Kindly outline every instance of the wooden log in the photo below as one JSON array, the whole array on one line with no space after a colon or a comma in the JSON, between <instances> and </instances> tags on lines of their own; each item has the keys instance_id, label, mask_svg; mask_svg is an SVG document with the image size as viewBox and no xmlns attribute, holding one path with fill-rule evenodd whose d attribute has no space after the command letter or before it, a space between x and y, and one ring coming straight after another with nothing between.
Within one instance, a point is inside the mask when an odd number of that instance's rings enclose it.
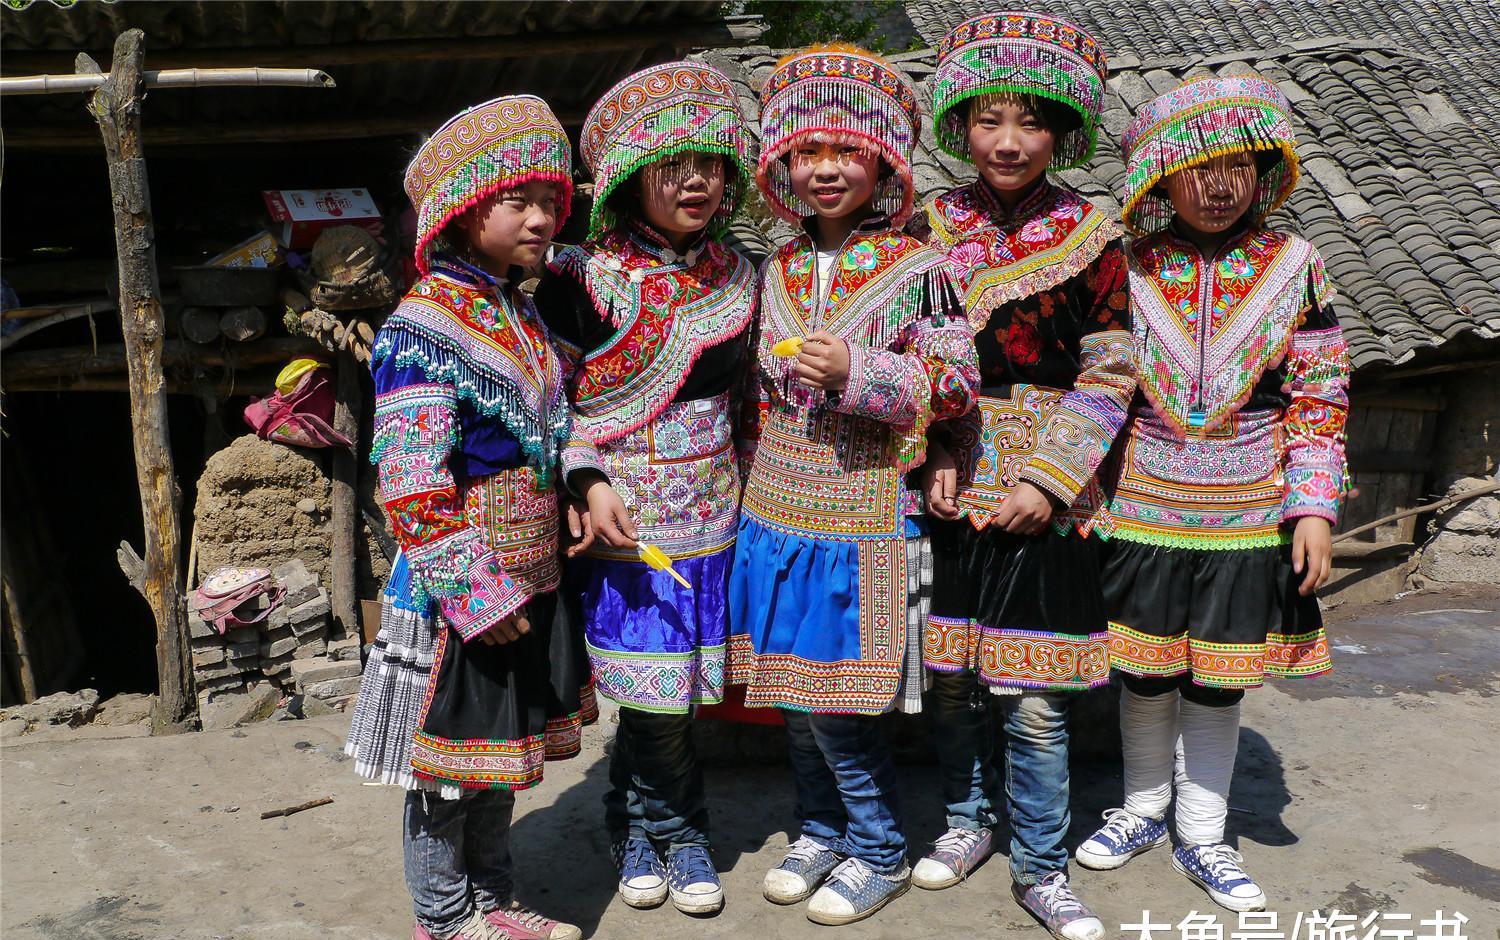
<instances>
[{"instance_id":1,"label":"wooden log","mask_svg":"<svg viewBox=\"0 0 1500 940\"><path fill-rule=\"evenodd\" d=\"M249 395L267 395L273 391L280 366L250 371L224 369L222 375L213 376L166 374L162 384L163 393L170 395L187 395L202 399L205 395L215 398ZM5 394L77 392L121 393L129 391L129 378L123 374L56 376L17 382L6 379Z\"/></svg>"},{"instance_id":2,"label":"wooden log","mask_svg":"<svg viewBox=\"0 0 1500 940\"><path fill-rule=\"evenodd\" d=\"M1335 535L1332 541L1338 543L1393 521L1444 508L1451 505L1500 490L1500 481L1488 484L1481 485L1465 491L1445 497L1430 503L1389 514L1359 527Z\"/></svg>"},{"instance_id":3,"label":"wooden log","mask_svg":"<svg viewBox=\"0 0 1500 940\"><path fill-rule=\"evenodd\" d=\"M195 306L183 308L179 320L179 329L182 336L189 341L200 344L216 343L220 337L220 315L217 309Z\"/></svg>"},{"instance_id":4,"label":"wooden log","mask_svg":"<svg viewBox=\"0 0 1500 940\"><path fill-rule=\"evenodd\" d=\"M152 721L154 733L188 731L196 711L188 638L179 545L181 492L177 482L169 438L166 397L162 389L164 320L156 266L154 230L141 132L143 32L132 28L116 38L110 76L90 98L89 109L99 125L108 163L119 274L118 296L130 386L132 440L144 519L145 593L157 623L158 698ZM80 73L98 72L98 66L81 54L76 65Z\"/></svg>"},{"instance_id":5,"label":"wooden log","mask_svg":"<svg viewBox=\"0 0 1500 940\"><path fill-rule=\"evenodd\" d=\"M344 636L360 636L356 599L356 560L355 539L360 519L357 501L357 454L361 451L360 440L361 389L359 379L360 367L348 353L337 355L335 363L335 405L332 428L354 443L354 453L337 447L332 455L330 539L331 610L335 625L342 628Z\"/></svg>"},{"instance_id":6,"label":"wooden log","mask_svg":"<svg viewBox=\"0 0 1500 940\"><path fill-rule=\"evenodd\" d=\"M260 814L260 819L264 820L274 818L288 816L321 806L331 804L335 800L331 797L325 797L275 810L267 811Z\"/></svg>"},{"instance_id":7,"label":"wooden log","mask_svg":"<svg viewBox=\"0 0 1500 940\"><path fill-rule=\"evenodd\" d=\"M253 306L240 306L224 311L218 322L219 332L232 342L243 343L259 338L264 335L267 329L267 318L260 308Z\"/></svg>"},{"instance_id":8,"label":"wooden log","mask_svg":"<svg viewBox=\"0 0 1500 940\"><path fill-rule=\"evenodd\" d=\"M40 381L91 375L106 375L126 371L127 351L123 344L106 344L98 347L78 346L8 353L5 357L0 379L6 388L19 387ZM301 337L276 337L222 348L201 346L180 340L162 342L160 362L167 368L211 367L241 368L278 363L305 356L323 358L327 354L317 342Z\"/></svg>"},{"instance_id":9,"label":"wooden log","mask_svg":"<svg viewBox=\"0 0 1500 940\"><path fill-rule=\"evenodd\" d=\"M92 303L59 308L52 314L29 320L15 329L9 334L0 339L0 352L7 350L28 336L54 325L85 317L92 317L95 313L106 312L113 312L115 305L111 302L100 305Z\"/></svg>"}]
</instances>

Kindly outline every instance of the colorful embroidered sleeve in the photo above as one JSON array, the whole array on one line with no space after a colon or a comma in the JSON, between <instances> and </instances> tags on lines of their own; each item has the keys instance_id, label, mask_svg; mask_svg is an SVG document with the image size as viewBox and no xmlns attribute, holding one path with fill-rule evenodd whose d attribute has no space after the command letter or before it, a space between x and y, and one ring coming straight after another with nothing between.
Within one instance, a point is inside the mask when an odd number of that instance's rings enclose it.
<instances>
[{"instance_id":1,"label":"colorful embroidered sleeve","mask_svg":"<svg viewBox=\"0 0 1500 940\"><path fill-rule=\"evenodd\" d=\"M1336 523L1348 483L1345 445L1350 367L1346 345L1335 315L1328 304L1329 292L1324 278L1321 260L1315 257L1309 277L1312 308L1292 337L1288 352L1286 390L1291 398L1284 417L1286 490L1283 505L1283 520L1314 515Z\"/></svg>"},{"instance_id":2,"label":"colorful embroidered sleeve","mask_svg":"<svg viewBox=\"0 0 1500 940\"><path fill-rule=\"evenodd\" d=\"M1071 390L1065 393L1039 433L1036 450L1018 477L1043 489L1069 507L1096 472L1124 424L1135 385L1126 283L1127 262L1119 240L1109 245L1077 282L1087 294L1087 315L1079 351L1080 371Z\"/></svg>"},{"instance_id":3,"label":"colorful embroidered sleeve","mask_svg":"<svg viewBox=\"0 0 1500 940\"><path fill-rule=\"evenodd\" d=\"M597 311L581 284L576 279L576 267L555 265L542 277L534 298L539 313L547 325L562 366L565 384L570 391L569 402L581 371L584 351L580 344L585 333L591 328L596 328L599 319ZM582 430L575 414L571 436L560 450L559 467L564 484L575 496L579 495L572 478L573 473L592 469L603 475L603 463L596 446Z\"/></svg>"},{"instance_id":4,"label":"colorful embroidered sleeve","mask_svg":"<svg viewBox=\"0 0 1500 940\"><path fill-rule=\"evenodd\" d=\"M467 641L482 634L527 602L528 593L502 570L494 554L486 545L480 532L467 523L462 497L447 463L458 444L458 393L451 383L425 381L419 369L399 367L391 357L375 362L376 404L371 459L377 465L380 493L395 536L412 567L418 602L435 601L443 617ZM385 329L399 329L399 323L388 323Z\"/></svg>"},{"instance_id":5,"label":"colorful embroidered sleeve","mask_svg":"<svg viewBox=\"0 0 1500 940\"><path fill-rule=\"evenodd\" d=\"M875 349L850 342L849 379L843 392L828 398L833 411L867 417L917 432L924 437L928 424L966 414L975 404L978 384L977 355L970 330L945 261L914 278L908 297L919 313L903 328L890 348Z\"/></svg>"}]
</instances>

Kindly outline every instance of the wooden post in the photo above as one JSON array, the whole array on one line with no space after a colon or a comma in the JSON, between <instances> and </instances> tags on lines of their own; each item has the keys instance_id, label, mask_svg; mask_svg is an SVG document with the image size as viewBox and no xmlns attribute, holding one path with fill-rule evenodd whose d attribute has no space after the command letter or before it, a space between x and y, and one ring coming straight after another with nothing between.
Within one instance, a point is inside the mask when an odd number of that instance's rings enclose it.
<instances>
[{"instance_id":1,"label":"wooden post","mask_svg":"<svg viewBox=\"0 0 1500 940\"><path fill-rule=\"evenodd\" d=\"M158 700L152 722L155 734L190 730L196 712L185 615L179 540L181 492L176 479L170 447L162 362L164 323L155 258L154 233L141 131L143 32L132 28L117 37L109 77L93 95L88 108L98 122L107 156L119 271L119 305L129 378L133 446L144 521L144 593L157 622ZM99 67L84 55L78 57L77 72L97 72Z\"/></svg>"},{"instance_id":2,"label":"wooden post","mask_svg":"<svg viewBox=\"0 0 1500 940\"><path fill-rule=\"evenodd\" d=\"M360 637L356 598L356 538L360 523L356 489L358 477L356 462L360 448L361 393L359 375L360 365L348 351L340 351L335 358L335 403L333 429L354 443L354 454L341 447L333 449L331 490L330 539L331 611L335 625L341 625L346 637Z\"/></svg>"}]
</instances>

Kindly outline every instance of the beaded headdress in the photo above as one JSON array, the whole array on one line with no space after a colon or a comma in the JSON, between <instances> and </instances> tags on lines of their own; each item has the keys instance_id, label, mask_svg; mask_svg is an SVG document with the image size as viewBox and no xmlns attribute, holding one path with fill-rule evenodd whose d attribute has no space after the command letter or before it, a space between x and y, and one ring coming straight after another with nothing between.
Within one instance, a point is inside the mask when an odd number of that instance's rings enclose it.
<instances>
[{"instance_id":1,"label":"beaded headdress","mask_svg":"<svg viewBox=\"0 0 1500 940\"><path fill-rule=\"evenodd\" d=\"M933 107L936 138L941 148L958 159L969 160L967 137L967 103L978 96L1008 93L1043 97L1066 106L1079 114L1080 126L1057 137L1050 166L1054 169L1073 168L1087 161L1094 151L1107 71L1106 56L1098 43L1080 27L1060 19L1029 12L1002 12L970 18L950 31L940 43L937 70L933 80Z\"/></svg>"},{"instance_id":2,"label":"beaded headdress","mask_svg":"<svg viewBox=\"0 0 1500 940\"><path fill-rule=\"evenodd\" d=\"M564 223L572 193L570 144L560 123L544 101L531 95L497 98L465 110L447 121L423 144L405 170L404 187L418 215L417 228L416 265L423 274L429 272L433 241L454 217L491 195L539 180L558 184L558 228Z\"/></svg>"},{"instance_id":3,"label":"beaded headdress","mask_svg":"<svg viewBox=\"0 0 1500 940\"><path fill-rule=\"evenodd\" d=\"M753 140L742 122L732 82L719 70L701 63L678 61L652 67L631 75L607 91L588 113L580 137L581 156L595 178L594 200L589 222L590 239L620 224L608 204L610 195L636 171L649 164L689 150L724 156L726 184L723 200L710 223L711 234L722 234L744 201L753 164Z\"/></svg>"},{"instance_id":4,"label":"beaded headdress","mask_svg":"<svg viewBox=\"0 0 1500 940\"><path fill-rule=\"evenodd\" d=\"M1139 111L1123 136L1127 172L1122 217L1127 229L1136 234L1147 234L1165 228L1174 214L1171 202L1156 184L1174 172L1204 163L1223 155L1240 152L1279 151L1281 159L1260 171L1249 216L1258 223L1287 200L1299 179L1299 166L1289 101L1273 82L1254 74L1225 77L1206 77L1189 81L1151 101Z\"/></svg>"},{"instance_id":5,"label":"beaded headdress","mask_svg":"<svg viewBox=\"0 0 1500 940\"><path fill-rule=\"evenodd\" d=\"M793 193L788 165L783 158L800 137L822 131L841 139L852 139L874 147L892 171L878 186L875 205L899 226L910 216L915 201L910 160L921 122L915 92L909 82L889 64L864 50L826 46L797 53L779 64L762 88L762 152L757 166L756 181L776 215L794 222L814 211Z\"/></svg>"}]
</instances>

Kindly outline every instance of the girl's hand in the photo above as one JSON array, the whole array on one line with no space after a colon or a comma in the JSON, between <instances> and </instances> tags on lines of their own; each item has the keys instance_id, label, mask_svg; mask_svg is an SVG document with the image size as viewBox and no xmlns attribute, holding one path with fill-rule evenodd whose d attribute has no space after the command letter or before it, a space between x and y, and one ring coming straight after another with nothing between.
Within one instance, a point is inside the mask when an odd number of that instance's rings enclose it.
<instances>
[{"instance_id":1,"label":"girl's hand","mask_svg":"<svg viewBox=\"0 0 1500 940\"><path fill-rule=\"evenodd\" d=\"M1304 516L1297 520L1294 531L1292 549L1292 561L1294 573L1306 575L1297 591L1304 596L1311 595L1328 580L1331 568L1331 526L1327 520L1316 516Z\"/></svg>"},{"instance_id":2,"label":"girl's hand","mask_svg":"<svg viewBox=\"0 0 1500 940\"><path fill-rule=\"evenodd\" d=\"M511 615L501 620L487 631L480 634L480 638L486 645L496 646L517 640L530 632L531 626L524 606Z\"/></svg>"},{"instance_id":3,"label":"girl's hand","mask_svg":"<svg viewBox=\"0 0 1500 940\"><path fill-rule=\"evenodd\" d=\"M1051 521L1054 511L1054 505L1050 497L1033 484L1023 481L1017 484L1007 495L991 524L1001 527L1006 532L1031 536L1041 534Z\"/></svg>"},{"instance_id":4,"label":"girl's hand","mask_svg":"<svg viewBox=\"0 0 1500 940\"><path fill-rule=\"evenodd\" d=\"M839 391L845 388L849 375L850 357L848 347L844 340L824 330L819 330L806 337L802 348L796 358L795 370L800 383L806 387L830 391Z\"/></svg>"},{"instance_id":5,"label":"girl's hand","mask_svg":"<svg viewBox=\"0 0 1500 940\"><path fill-rule=\"evenodd\" d=\"M596 536L611 547L619 549L634 549L636 545L637 531L622 500L602 475L595 474L588 482L584 491L591 526Z\"/></svg>"},{"instance_id":6,"label":"girl's hand","mask_svg":"<svg viewBox=\"0 0 1500 940\"><path fill-rule=\"evenodd\" d=\"M929 440L926 461L922 468L921 485L927 500L928 513L940 519L951 520L959 518L960 510L956 495L957 473L956 464L950 452L941 445Z\"/></svg>"},{"instance_id":7,"label":"girl's hand","mask_svg":"<svg viewBox=\"0 0 1500 940\"><path fill-rule=\"evenodd\" d=\"M566 500L565 505L565 520L570 541L565 550L565 558L574 558L586 551L595 540L591 514L586 503L575 500Z\"/></svg>"}]
</instances>

